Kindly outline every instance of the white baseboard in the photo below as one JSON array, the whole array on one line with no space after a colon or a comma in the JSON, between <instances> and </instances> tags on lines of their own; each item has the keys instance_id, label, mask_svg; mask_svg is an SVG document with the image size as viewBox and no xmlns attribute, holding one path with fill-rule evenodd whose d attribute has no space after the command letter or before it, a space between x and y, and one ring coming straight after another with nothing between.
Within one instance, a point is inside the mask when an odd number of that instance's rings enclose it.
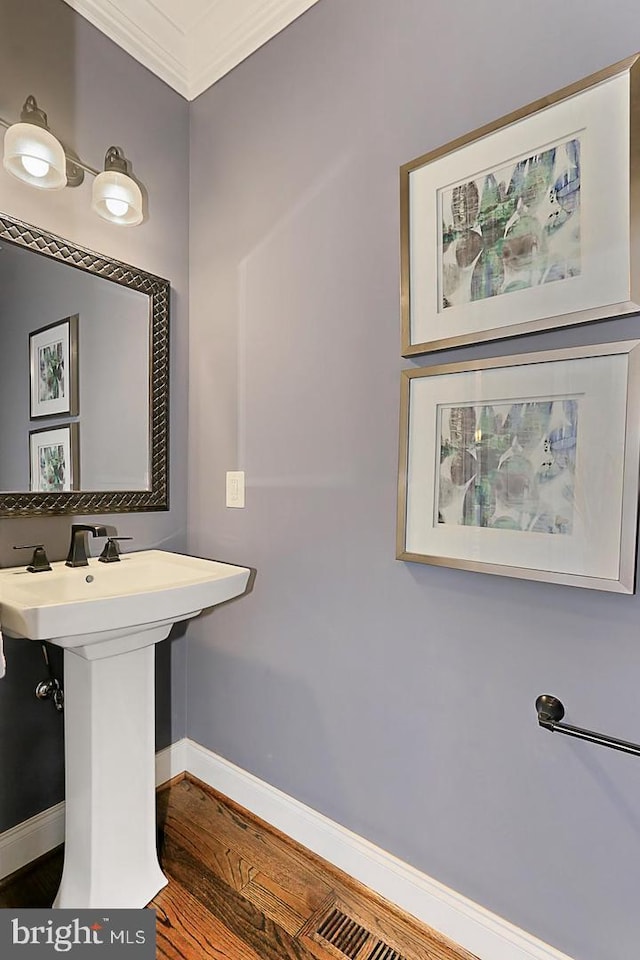
<instances>
[{"instance_id":1,"label":"white baseboard","mask_svg":"<svg viewBox=\"0 0 640 960\"><path fill-rule=\"evenodd\" d=\"M64 801L21 823L0 835L0 880L61 844L64 839Z\"/></svg>"},{"instance_id":2,"label":"white baseboard","mask_svg":"<svg viewBox=\"0 0 640 960\"><path fill-rule=\"evenodd\" d=\"M192 741L186 740L186 771L193 775L401 908L484 960L571 960L571 958L433 879L303 804Z\"/></svg>"},{"instance_id":3,"label":"white baseboard","mask_svg":"<svg viewBox=\"0 0 640 960\"><path fill-rule=\"evenodd\" d=\"M156 755L156 784L161 784L185 771L207 784L401 908L484 960L567 960L571 958L414 868L305 805L189 739L182 739ZM0 879L6 876L62 843L64 834L64 807L61 803L0 835Z\"/></svg>"},{"instance_id":4,"label":"white baseboard","mask_svg":"<svg viewBox=\"0 0 640 960\"><path fill-rule=\"evenodd\" d=\"M186 772L187 768L187 739L183 738L170 746L160 751L156 755L156 786L158 787L180 774Z\"/></svg>"}]
</instances>

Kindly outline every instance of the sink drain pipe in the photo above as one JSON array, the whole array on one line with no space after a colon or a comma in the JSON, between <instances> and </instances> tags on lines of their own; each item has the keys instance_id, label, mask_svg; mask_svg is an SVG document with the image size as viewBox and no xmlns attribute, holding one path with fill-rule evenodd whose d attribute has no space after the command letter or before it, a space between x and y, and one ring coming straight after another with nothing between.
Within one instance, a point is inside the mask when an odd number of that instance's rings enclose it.
<instances>
[{"instance_id":1,"label":"sink drain pipe","mask_svg":"<svg viewBox=\"0 0 640 960\"><path fill-rule=\"evenodd\" d=\"M38 683L35 689L35 695L38 700L51 700L58 712L63 712L64 708L64 692L61 682L54 675L45 642L40 644L49 675L49 678Z\"/></svg>"}]
</instances>

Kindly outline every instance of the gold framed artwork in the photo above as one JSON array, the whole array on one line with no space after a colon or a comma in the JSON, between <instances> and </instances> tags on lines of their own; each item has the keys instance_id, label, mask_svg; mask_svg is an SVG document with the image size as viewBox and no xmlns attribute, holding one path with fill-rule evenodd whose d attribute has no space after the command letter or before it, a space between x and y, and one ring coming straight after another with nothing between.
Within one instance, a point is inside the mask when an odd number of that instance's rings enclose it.
<instances>
[{"instance_id":1,"label":"gold framed artwork","mask_svg":"<svg viewBox=\"0 0 640 960\"><path fill-rule=\"evenodd\" d=\"M397 559L623 593L634 593L640 448L640 340L409 369L402 372L397 541Z\"/></svg>"},{"instance_id":2,"label":"gold framed artwork","mask_svg":"<svg viewBox=\"0 0 640 960\"><path fill-rule=\"evenodd\" d=\"M401 280L402 352L405 358L447 348L640 311L640 55L633 56L405 164L401 169Z\"/></svg>"}]
</instances>

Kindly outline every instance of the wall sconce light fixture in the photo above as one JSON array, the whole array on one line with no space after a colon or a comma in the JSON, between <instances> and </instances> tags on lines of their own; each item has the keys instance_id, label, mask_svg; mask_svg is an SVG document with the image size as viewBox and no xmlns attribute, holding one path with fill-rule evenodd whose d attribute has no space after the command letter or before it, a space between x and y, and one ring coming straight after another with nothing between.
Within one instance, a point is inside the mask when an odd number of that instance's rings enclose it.
<instances>
[{"instance_id":1,"label":"wall sconce light fixture","mask_svg":"<svg viewBox=\"0 0 640 960\"><path fill-rule=\"evenodd\" d=\"M21 122L9 126L5 135L3 162L4 168L15 177L37 188L54 190L63 188L67 184L65 151L61 144L49 130L46 114L38 108L35 98L29 95L21 112Z\"/></svg>"},{"instance_id":2,"label":"wall sconce light fixture","mask_svg":"<svg viewBox=\"0 0 640 960\"><path fill-rule=\"evenodd\" d=\"M104 171L95 178L92 191L92 209L102 218L111 222L132 225L138 225L143 219L141 190L138 185L128 174L127 161L122 150L112 145L106 152Z\"/></svg>"},{"instance_id":3,"label":"wall sconce light fixture","mask_svg":"<svg viewBox=\"0 0 640 960\"><path fill-rule=\"evenodd\" d=\"M112 146L107 150L103 173L87 165L64 148L49 129L46 114L38 106L32 94L25 102L19 123L12 123L0 118L0 125L7 127L4 139L3 167L16 178L39 189L59 190L66 186L78 186L83 182L85 171L94 176L91 207L102 218L112 223L124 225L138 225L143 219L142 194L140 188L130 175L129 164L121 148Z\"/></svg>"}]
</instances>

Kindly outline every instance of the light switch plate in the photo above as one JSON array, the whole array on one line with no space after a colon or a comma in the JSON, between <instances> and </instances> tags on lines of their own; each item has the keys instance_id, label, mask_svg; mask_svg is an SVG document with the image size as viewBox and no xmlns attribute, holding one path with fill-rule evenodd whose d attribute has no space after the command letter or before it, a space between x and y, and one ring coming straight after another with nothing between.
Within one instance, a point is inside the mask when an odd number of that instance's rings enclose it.
<instances>
[{"instance_id":1,"label":"light switch plate","mask_svg":"<svg viewBox=\"0 0 640 960\"><path fill-rule=\"evenodd\" d=\"M245 505L245 476L244 471L230 471L226 473L226 506L234 508L243 508Z\"/></svg>"}]
</instances>

